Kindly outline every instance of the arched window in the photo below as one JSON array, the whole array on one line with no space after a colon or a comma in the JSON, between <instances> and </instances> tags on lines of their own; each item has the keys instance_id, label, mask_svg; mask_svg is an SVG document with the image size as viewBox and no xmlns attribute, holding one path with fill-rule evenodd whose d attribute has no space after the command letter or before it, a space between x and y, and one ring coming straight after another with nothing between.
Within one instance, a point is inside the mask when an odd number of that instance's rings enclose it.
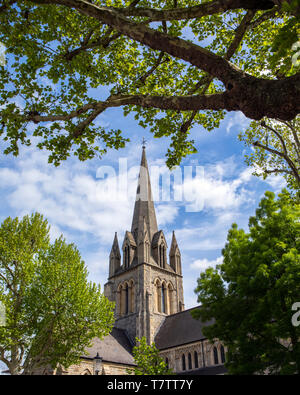
<instances>
[{"instance_id":1,"label":"arched window","mask_svg":"<svg viewBox=\"0 0 300 395\"><path fill-rule=\"evenodd\" d=\"M218 351L216 347L213 348L214 360L214 364L218 364L219 363L218 358Z\"/></svg>"},{"instance_id":2,"label":"arched window","mask_svg":"<svg viewBox=\"0 0 300 395\"><path fill-rule=\"evenodd\" d=\"M182 358L182 370L185 371L186 369L185 355L183 353Z\"/></svg>"},{"instance_id":3,"label":"arched window","mask_svg":"<svg viewBox=\"0 0 300 395\"><path fill-rule=\"evenodd\" d=\"M127 267L127 245L124 250L124 260L125 270Z\"/></svg>"},{"instance_id":4,"label":"arched window","mask_svg":"<svg viewBox=\"0 0 300 395\"><path fill-rule=\"evenodd\" d=\"M169 368L169 362L167 356L165 362L166 363L166 367Z\"/></svg>"},{"instance_id":5,"label":"arched window","mask_svg":"<svg viewBox=\"0 0 300 395\"><path fill-rule=\"evenodd\" d=\"M162 245L159 245L159 264L161 268L162 266Z\"/></svg>"},{"instance_id":6,"label":"arched window","mask_svg":"<svg viewBox=\"0 0 300 395\"><path fill-rule=\"evenodd\" d=\"M161 311L164 313L166 313L166 289L164 284L162 284L161 291Z\"/></svg>"},{"instance_id":7,"label":"arched window","mask_svg":"<svg viewBox=\"0 0 300 395\"><path fill-rule=\"evenodd\" d=\"M156 311L160 313L161 311L162 302L161 299L162 294L160 281L157 279L154 284L155 285L154 290L155 290L156 306Z\"/></svg>"},{"instance_id":8,"label":"arched window","mask_svg":"<svg viewBox=\"0 0 300 395\"><path fill-rule=\"evenodd\" d=\"M126 262L125 267L128 268L129 268L130 260L130 248L128 245L126 248Z\"/></svg>"},{"instance_id":9,"label":"arched window","mask_svg":"<svg viewBox=\"0 0 300 395\"><path fill-rule=\"evenodd\" d=\"M167 288L168 296L168 314L173 314L174 312L174 307L173 292L173 288L171 284L169 283Z\"/></svg>"},{"instance_id":10,"label":"arched window","mask_svg":"<svg viewBox=\"0 0 300 395\"><path fill-rule=\"evenodd\" d=\"M188 356L188 367L190 371L192 368L192 360L191 353L189 353Z\"/></svg>"},{"instance_id":11,"label":"arched window","mask_svg":"<svg viewBox=\"0 0 300 395\"><path fill-rule=\"evenodd\" d=\"M131 313L135 311L135 291L134 284L133 280L131 280L129 290L129 312L131 312Z\"/></svg>"},{"instance_id":12,"label":"arched window","mask_svg":"<svg viewBox=\"0 0 300 395\"><path fill-rule=\"evenodd\" d=\"M194 360L195 368L198 368L199 367L198 360L198 354L196 350L194 353Z\"/></svg>"},{"instance_id":13,"label":"arched window","mask_svg":"<svg viewBox=\"0 0 300 395\"><path fill-rule=\"evenodd\" d=\"M125 291L125 314L128 314L129 310L129 292L128 285L126 282Z\"/></svg>"},{"instance_id":14,"label":"arched window","mask_svg":"<svg viewBox=\"0 0 300 395\"><path fill-rule=\"evenodd\" d=\"M122 292L123 292L122 285L120 285L118 289L118 307L117 311L120 316L123 314L123 307Z\"/></svg>"},{"instance_id":15,"label":"arched window","mask_svg":"<svg viewBox=\"0 0 300 395\"><path fill-rule=\"evenodd\" d=\"M179 274L180 270L180 256L178 255L177 254L175 258L176 262L176 272L178 272Z\"/></svg>"},{"instance_id":16,"label":"arched window","mask_svg":"<svg viewBox=\"0 0 300 395\"><path fill-rule=\"evenodd\" d=\"M221 362L224 363L225 363L225 350L223 345L222 344L220 349L221 357Z\"/></svg>"}]
</instances>

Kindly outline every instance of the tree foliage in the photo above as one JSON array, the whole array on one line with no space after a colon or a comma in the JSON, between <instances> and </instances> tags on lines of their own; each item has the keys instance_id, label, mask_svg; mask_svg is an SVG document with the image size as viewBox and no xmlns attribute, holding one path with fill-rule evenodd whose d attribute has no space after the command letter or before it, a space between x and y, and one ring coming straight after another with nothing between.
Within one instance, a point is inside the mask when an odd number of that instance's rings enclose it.
<instances>
[{"instance_id":1,"label":"tree foliage","mask_svg":"<svg viewBox=\"0 0 300 395\"><path fill-rule=\"evenodd\" d=\"M153 342L151 345L147 344L147 341L145 337L140 338L142 339L136 338L136 345L133 349L133 354L136 365L138 365L134 369L134 375L169 375L173 373L167 366L163 358L159 356L159 351ZM133 373L132 371L128 371L129 375Z\"/></svg>"},{"instance_id":2,"label":"tree foliage","mask_svg":"<svg viewBox=\"0 0 300 395\"><path fill-rule=\"evenodd\" d=\"M101 338L110 332L114 320L112 303L107 300L101 292L99 286L87 280L88 272L77 248L72 244L67 244L61 236L51 244L49 240L49 226L40 214L36 213L19 219L6 218L0 228L0 300L6 309L6 318L5 325L0 327L0 360L6 364L11 374L30 374L40 367L50 366L54 368L60 365L67 367L78 362L86 347L90 345L91 339L96 336Z\"/></svg>"},{"instance_id":3,"label":"tree foliage","mask_svg":"<svg viewBox=\"0 0 300 395\"><path fill-rule=\"evenodd\" d=\"M291 188L298 190L300 189L300 137L299 133L300 127L300 117L290 121L283 121L267 119L260 122L254 120L245 132L241 132L239 136L240 140L244 141L246 145L254 148L254 150L250 155L246 155L246 163L255 167L255 175L266 177L271 174L282 174Z\"/></svg>"},{"instance_id":4,"label":"tree foliage","mask_svg":"<svg viewBox=\"0 0 300 395\"><path fill-rule=\"evenodd\" d=\"M250 0L206 1L184 0L177 1L135 0L131 1L109 0L3 0L0 9L0 39L7 48L8 65L0 68L1 134L7 143L5 153L18 154L20 144L29 145L34 137L38 138L37 146L50 150L49 160L57 165L73 152L81 161L105 153L107 149L123 147L128 140L127 131L109 130L100 124L99 117L106 109L123 106L125 115L133 112L140 125L149 128L155 137L171 136L171 144L167 154L167 164L171 166L179 164L182 158L196 150L188 132L196 124L210 131L219 125L226 111L242 111L247 117L258 120L264 117L292 120L300 111L300 83L299 62L291 62L298 50L293 44L299 32L299 8L297 0Z\"/></svg>"},{"instance_id":5,"label":"tree foliage","mask_svg":"<svg viewBox=\"0 0 300 395\"><path fill-rule=\"evenodd\" d=\"M228 233L227 244L223 250L224 262L214 269L210 268L201 274L195 291L203 307L193 315L200 318L205 321L215 317L215 323L203 329L204 333L211 340L218 338L228 347L226 366L231 374L252 374L256 373L283 374L300 374L300 328L293 325L292 320L293 312L292 307L295 302L299 302L300 288L300 206L285 189L276 200L273 193L267 192L261 201L255 215L249 219L249 232L239 229L235 223Z\"/></svg>"}]
</instances>

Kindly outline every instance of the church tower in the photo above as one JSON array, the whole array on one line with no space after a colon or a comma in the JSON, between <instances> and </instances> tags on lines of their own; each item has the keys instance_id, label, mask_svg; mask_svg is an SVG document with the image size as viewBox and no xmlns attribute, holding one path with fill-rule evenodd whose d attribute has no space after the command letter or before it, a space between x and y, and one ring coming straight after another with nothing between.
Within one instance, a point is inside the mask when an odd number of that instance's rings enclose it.
<instances>
[{"instance_id":1,"label":"church tower","mask_svg":"<svg viewBox=\"0 0 300 395\"><path fill-rule=\"evenodd\" d=\"M115 327L126 330L133 341L137 337L146 336L148 343L153 342L157 331L167 315L173 314L184 310L183 287L181 265L181 256L174 232L172 239L168 263L167 256L167 243L163 231L158 229L145 150L144 145L143 148L137 190L132 222L131 231L126 231L122 247L122 260L116 233L110 255L109 276L104 288L104 293L110 300L115 302Z\"/></svg>"}]
</instances>

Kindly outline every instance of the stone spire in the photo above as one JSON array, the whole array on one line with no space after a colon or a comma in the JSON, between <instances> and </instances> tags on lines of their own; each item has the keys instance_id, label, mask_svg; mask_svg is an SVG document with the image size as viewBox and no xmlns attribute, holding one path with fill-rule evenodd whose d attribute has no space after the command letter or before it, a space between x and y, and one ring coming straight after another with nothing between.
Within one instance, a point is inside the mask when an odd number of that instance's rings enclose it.
<instances>
[{"instance_id":1,"label":"stone spire","mask_svg":"<svg viewBox=\"0 0 300 395\"><path fill-rule=\"evenodd\" d=\"M111 255L112 253L117 257L121 257L119 246L117 234L117 232L115 232L114 240L113 243L111 251Z\"/></svg>"},{"instance_id":2,"label":"stone spire","mask_svg":"<svg viewBox=\"0 0 300 395\"><path fill-rule=\"evenodd\" d=\"M151 241L153 236L158 230L156 217L153 200L149 173L147 161L146 157L145 146L143 146L139 177L136 198L133 216L131 231L136 240L139 233L139 231L143 231L145 225L144 224L145 222L147 228L150 241Z\"/></svg>"},{"instance_id":3,"label":"stone spire","mask_svg":"<svg viewBox=\"0 0 300 395\"><path fill-rule=\"evenodd\" d=\"M176 248L178 248L178 250L179 250L177 241L175 235L175 231L173 230L172 236L172 240L170 250L170 255L173 254L177 253L176 252Z\"/></svg>"},{"instance_id":4,"label":"stone spire","mask_svg":"<svg viewBox=\"0 0 300 395\"><path fill-rule=\"evenodd\" d=\"M116 231L115 234L114 239L110 254L109 274L109 277L115 274L115 273L120 267L121 256L118 242L117 233Z\"/></svg>"},{"instance_id":5,"label":"stone spire","mask_svg":"<svg viewBox=\"0 0 300 395\"><path fill-rule=\"evenodd\" d=\"M180 274L181 275L182 274L181 261L181 254L178 245L175 235L175 232L173 231L171 246L169 255L170 265L176 273Z\"/></svg>"}]
</instances>

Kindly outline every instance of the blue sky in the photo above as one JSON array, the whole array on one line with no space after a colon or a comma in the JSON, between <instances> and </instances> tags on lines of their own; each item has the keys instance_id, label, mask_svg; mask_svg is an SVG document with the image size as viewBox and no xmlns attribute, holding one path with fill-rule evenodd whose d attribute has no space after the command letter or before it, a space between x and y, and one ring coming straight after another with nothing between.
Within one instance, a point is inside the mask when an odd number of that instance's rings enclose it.
<instances>
[{"instance_id":1,"label":"blue sky","mask_svg":"<svg viewBox=\"0 0 300 395\"><path fill-rule=\"evenodd\" d=\"M144 129L138 126L132 116L124 117L121 109L111 109L102 114L99 121L103 125L114 128L120 127L132 139L126 148L118 151L110 151L102 160L96 159L85 162L80 162L74 158L69 159L57 168L47 162L47 152L41 151L34 147L22 147L18 158L0 155L0 217L1 223L7 216L15 217L38 211L47 218L51 227L52 240L62 233L67 241L77 245L88 268L90 279L103 285L106 281L108 273L108 258L115 231L118 231L119 243L121 247L125 231L130 230L137 182L136 173L132 167L139 166L141 154L141 141L144 136L147 141L147 156L149 167L155 165L163 166L169 141L167 138L156 139ZM244 146L237 138L238 133L248 125L248 120L239 112L227 114L220 128L209 133L199 127L195 127L192 132L198 152L185 159L181 166L203 166L204 177L200 179L185 180L185 187L192 189L203 205L191 201L192 212L187 210L186 202L166 201L155 202L158 225L164 232L170 248L171 234L174 229L181 252L184 284L185 307L189 308L198 304L194 290L199 273L206 268L222 261L221 251L225 244L227 232L233 222L246 229L249 216L254 213L259 201L266 190L280 191L284 184L280 177L271 177L265 182L251 175L251 170L244 162ZM121 202L110 199L99 199L99 192L109 181L97 178L97 169L101 166L113 166L117 174L119 158L127 158L129 171L128 184L128 198Z\"/></svg>"}]
</instances>

